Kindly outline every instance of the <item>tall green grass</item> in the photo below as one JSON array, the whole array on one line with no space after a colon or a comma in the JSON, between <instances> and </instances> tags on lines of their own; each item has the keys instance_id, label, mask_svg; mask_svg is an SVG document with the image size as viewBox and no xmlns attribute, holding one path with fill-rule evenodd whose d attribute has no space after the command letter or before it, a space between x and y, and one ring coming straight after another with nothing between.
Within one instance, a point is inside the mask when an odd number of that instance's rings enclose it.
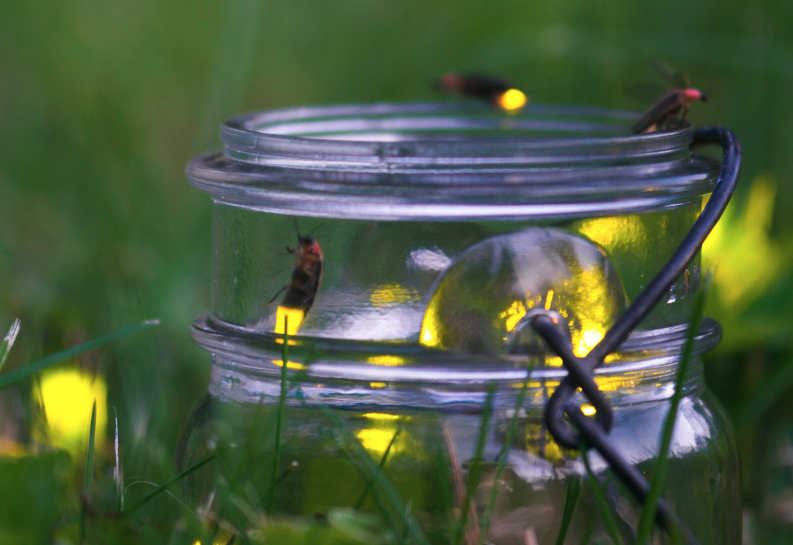
<instances>
[{"instance_id":1,"label":"tall green grass","mask_svg":"<svg viewBox=\"0 0 793 545\"><path fill-rule=\"evenodd\" d=\"M588 448L583 442L580 447L582 453L581 458L584 465L588 483L598 511L613 545L622 545L624 544L617 520L613 512L612 506L609 504L602 484L592 470L589 459Z\"/></svg>"},{"instance_id":2,"label":"tall green grass","mask_svg":"<svg viewBox=\"0 0 793 545\"><path fill-rule=\"evenodd\" d=\"M121 338L158 324L158 320L150 320L134 325L125 327L105 335L35 361L11 372L0 375L0 390L7 388L49 367L66 361L86 352L96 349ZM7 346L12 343L2 342Z\"/></svg>"},{"instance_id":3,"label":"tall green grass","mask_svg":"<svg viewBox=\"0 0 793 545\"><path fill-rule=\"evenodd\" d=\"M474 497L480 485L485 450L493 425L496 388L492 384L487 386L473 452L467 468L467 477L458 520L453 521L455 542L486 543L502 474L506 467L508 453L518 428L531 374L530 367L516 397L503 439L504 443L495 461L492 484L487 501L481 510L474 505ZM331 423L338 442L348 461L360 471L364 484L356 509L369 494L374 494L382 519L390 529L390 536L381 538L426 545L430 543L412 514L411 505L402 499L384 472L391 448L401 432L401 427L397 429L379 461L374 460L352 433L340 415L330 408L320 407L319 411ZM178 483L215 460L225 447L221 445L217 451L167 479L148 493L125 505L120 475L122 462L119 445L114 443L113 482L116 509L102 510L95 505L96 496L93 492L93 478L96 471L96 402L92 411L83 482L80 492L78 542L85 542L90 521L91 533L106 531L108 526L127 527L139 513L141 508L167 492ZM654 522L654 509L663 486L665 454L669 449L676 411L682 394L682 387L704 305L704 297L699 297L695 306L695 315L684 350L676 380L676 387L661 437L660 456L652 476L651 492L642 515L642 521ZM292 468L287 469L281 476L282 438L286 424L286 402L288 391L289 335L284 333L279 398L276 406L274 454L266 508L261 511L271 513L275 504L276 488ZM11 385L43 369L153 325L157 321L149 321L115 331L22 367L6 384ZM623 543L619 528L600 482L591 470L588 456L584 453L583 460L590 491L609 535L616 545ZM557 543L564 543L581 491L581 481L570 477ZM216 523L207 525L195 511L188 509L184 515L171 519L175 525L180 520L200 534L209 530L209 539L213 541L220 535L221 527ZM284 531L291 526L280 522L275 526L261 525L254 505L243 506L242 497L235 500L247 512L249 523L267 533L279 528ZM249 540L243 527L232 534L242 541ZM347 519L347 531L354 532L357 518ZM302 377L295 373L297 396L305 404L298 384ZM241 448L247 452L254 437L250 434ZM4 345L4 355L13 343L13 335L9 334L10 341ZM648 530L639 523L639 539ZM296 521L293 530L299 534L302 523ZM245 476L236 468L238 478L245 484ZM115 418L115 435L118 437L118 424ZM259 403L256 408L257 414L264 404ZM446 466L445 471L454 472L454 468ZM583 536L592 534L589 528Z\"/></svg>"},{"instance_id":4,"label":"tall green grass","mask_svg":"<svg viewBox=\"0 0 793 545\"><path fill-rule=\"evenodd\" d=\"M86 536L86 506L89 500L89 496L93 479L95 447L96 419L96 401L94 401L92 409L86 459L86 463L83 487L81 491L80 510L80 520L79 527L80 543L84 543Z\"/></svg>"},{"instance_id":5,"label":"tall green grass","mask_svg":"<svg viewBox=\"0 0 793 545\"><path fill-rule=\"evenodd\" d=\"M654 528L657 506L665 485L668 462L668 456L680 403L683 396L684 384L688 376L688 371L693 355L697 336L702 322L707 292L709 288L708 282L696 296L692 318L689 324L686 341L681 356L675 382L675 390L670 400L669 409L663 424L657 458L650 476L650 488L643 506L637 532L637 545L644 545L649 542ZM682 537L677 526L670 527L672 542L677 543L682 543Z\"/></svg>"},{"instance_id":6,"label":"tall green grass","mask_svg":"<svg viewBox=\"0 0 793 545\"><path fill-rule=\"evenodd\" d=\"M3 369L39 360L73 334L101 331L148 314L163 317L163 334L107 347L98 361L109 382L109 402L118 408L120 453L126 475L166 483L173 474L173 451L181 425L205 385L209 358L189 342L189 319L209 307L209 199L186 186L181 173L192 153L219 146L216 127L224 117L247 110L307 103L423 99L432 97L424 83L450 69L493 71L512 77L528 90L533 102L563 102L641 108L620 92L626 67L645 58L661 57L686 70L697 85L711 92L711 105L691 113L695 123L726 125L742 137L747 158L744 180L769 172L780 184L771 229L782 263L778 277L767 280L748 309L737 313L716 294L709 302L709 311L725 325L722 347L706 358L708 383L736 420L745 476L744 503L754 543L789 542L793 527L773 515L793 486L784 479L790 468L774 468L767 460L793 433L793 373L791 256L793 224L793 160L786 150L793 114L788 107L793 39L789 4L767 0L719 5L687 2L628 4L611 0L596 4L531 3L495 5L472 0L456 2L452 17L446 7L427 2L323 4L211 1L194 10L147 0L133 4L86 1L58 3L33 0L5 3L0 11L0 83L0 319L21 315L25 328ZM91 532L108 531L108 543L167 542L173 527L172 543L191 542L193 526L173 500L158 502L118 533L91 524ZM50 499L35 505L39 521L76 517L75 488L66 478L46 483ZM24 377L3 394L4 421L24 427L33 421ZM19 464L40 464L48 475L59 478L64 457L44 453ZM108 464L101 449L96 449L96 500L111 496L101 470ZM15 493L0 491L0 502L15 502ZM40 543L55 541L45 523ZM26 475L26 483L41 483L39 475ZM119 510L120 492L108 510ZM68 466L78 472L83 460ZM70 494L56 492L62 484Z\"/></svg>"}]
</instances>

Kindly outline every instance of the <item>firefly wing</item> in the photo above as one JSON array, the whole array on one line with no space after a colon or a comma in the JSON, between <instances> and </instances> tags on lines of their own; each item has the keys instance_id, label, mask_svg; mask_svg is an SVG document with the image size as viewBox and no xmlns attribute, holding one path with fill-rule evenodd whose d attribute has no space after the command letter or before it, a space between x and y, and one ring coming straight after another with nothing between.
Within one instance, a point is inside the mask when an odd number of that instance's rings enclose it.
<instances>
[{"instance_id":1,"label":"firefly wing","mask_svg":"<svg viewBox=\"0 0 793 545\"><path fill-rule=\"evenodd\" d=\"M322 260L319 260L316 265L316 274L315 279L312 283L311 289L305 301L305 312L307 313L313 304L316 294L318 291L322 276L323 262Z\"/></svg>"},{"instance_id":2,"label":"firefly wing","mask_svg":"<svg viewBox=\"0 0 793 545\"><path fill-rule=\"evenodd\" d=\"M290 308L302 309L307 314L313 304L316 293L318 289L322 271L322 261L317 261L313 266L314 269L308 272L300 267L294 269L291 282L282 302L283 306Z\"/></svg>"},{"instance_id":3,"label":"firefly wing","mask_svg":"<svg viewBox=\"0 0 793 545\"><path fill-rule=\"evenodd\" d=\"M647 64L670 85L676 89L691 88L691 82L685 73L681 69L676 69L664 61L659 59L650 59Z\"/></svg>"}]
</instances>

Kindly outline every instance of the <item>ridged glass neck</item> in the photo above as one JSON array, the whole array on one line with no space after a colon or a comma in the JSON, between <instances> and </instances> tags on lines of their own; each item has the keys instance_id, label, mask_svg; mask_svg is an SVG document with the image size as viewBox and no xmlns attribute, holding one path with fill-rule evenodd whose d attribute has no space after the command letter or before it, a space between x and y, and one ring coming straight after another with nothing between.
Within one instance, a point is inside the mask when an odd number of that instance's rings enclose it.
<instances>
[{"instance_id":1,"label":"ridged glass neck","mask_svg":"<svg viewBox=\"0 0 793 545\"><path fill-rule=\"evenodd\" d=\"M288 400L293 405L322 405L359 410L381 411L386 410L424 409L459 412L479 412L483 406L490 382L451 380L444 382L394 382L337 380L290 373L288 381ZM616 406L665 400L673 395L680 361L673 357L646 360L639 364L616 366L599 370L595 381L611 404ZM222 400L248 404L275 403L279 399L281 383L279 377L263 374L252 368L243 366L227 356L214 355L209 392ZM524 408L541 412L562 378L559 374L545 369L537 369L532 372L527 387ZM526 375L526 369L514 373L516 380L496 382L495 408L508 410L513 407ZM697 355L690 363L683 385L683 395L695 394L704 386L701 361Z\"/></svg>"},{"instance_id":2,"label":"ridged glass neck","mask_svg":"<svg viewBox=\"0 0 793 545\"><path fill-rule=\"evenodd\" d=\"M296 338L290 341L290 355L287 364L289 380L318 385L320 389L335 384L342 390L349 389L380 390L388 385L388 392L401 389L459 392L470 389L480 392L486 383L498 384L508 389L522 382L530 369L532 381L541 381L545 386L556 384L567 374L557 358L548 353L533 355L518 355L496 359L468 354L429 350L389 343L343 343L318 339ZM674 327L661 330L635 332L618 353L607 358L606 364L595 372L603 390L613 391L617 397L624 390L633 386L671 383L677 370L682 346L686 339L686 327ZM197 344L210 352L221 376L236 377L244 383L268 385L279 381L283 367L282 344L253 333L213 326L211 318L201 317L194 322L192 332ZM696 337L693 355L697 358L719 342L721 330L716 322L707 319Z\"/></svg>"}]
</instances>

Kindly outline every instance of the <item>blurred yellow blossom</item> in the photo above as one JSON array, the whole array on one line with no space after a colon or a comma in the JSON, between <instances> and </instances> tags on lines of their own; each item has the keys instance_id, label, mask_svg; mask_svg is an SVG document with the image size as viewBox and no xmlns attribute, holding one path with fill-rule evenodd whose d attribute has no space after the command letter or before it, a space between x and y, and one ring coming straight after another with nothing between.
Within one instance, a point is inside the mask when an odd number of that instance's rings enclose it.
<instances>
[{"instance_id":1,"label":"blurred yellow blossom","mask_svg":"<svg viewBox=\"0 0 793 545\"><path fill-rule=\"evenodd\" d=\"M86 448L93 404L96 400L97 408L96 424L97 432L97 441L107 424L107 387L104 379L76 367L52 369L41 374L40 383L36 386L33 399L41 404L45 419L46 437L38 439L46 439L51 445L68 451L75 456L82 456Z\"/></svg>"},{"instance_id":2,"label":"blurred yellow blossom","mask_svg":"<svg viewBox=\"0 0 793 545\"><path fill-rule=\"evenodd\" d=\"M740 313L762 294L780 270L783 258L779 245L770 235L777 184L770 174L760 174L751 184L748 197L743 205L736 211L737 200L732 202L715 228L703 245L703 264L715 270L714 283L721 302L734 313Z\"/></svg>"}]
</instances>

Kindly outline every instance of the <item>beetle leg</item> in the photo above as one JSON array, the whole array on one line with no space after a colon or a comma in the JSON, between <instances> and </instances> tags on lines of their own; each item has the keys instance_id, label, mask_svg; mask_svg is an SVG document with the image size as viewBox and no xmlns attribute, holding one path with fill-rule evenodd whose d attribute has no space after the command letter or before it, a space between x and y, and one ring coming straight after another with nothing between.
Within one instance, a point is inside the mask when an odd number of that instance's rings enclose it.
<instances>
[{"instance_id":1,"label":"beetle leg","mask_svg":"<svg viewBox=\"0 0 793 545\"><path fill-rule=\"evenodd\" d=\"M287 285L282 286L270 300L266 302L263 306L268 306L275 301L276 298L286 289L291 285L289 284L285 284Z\"/></svg>"}]
</instances>

